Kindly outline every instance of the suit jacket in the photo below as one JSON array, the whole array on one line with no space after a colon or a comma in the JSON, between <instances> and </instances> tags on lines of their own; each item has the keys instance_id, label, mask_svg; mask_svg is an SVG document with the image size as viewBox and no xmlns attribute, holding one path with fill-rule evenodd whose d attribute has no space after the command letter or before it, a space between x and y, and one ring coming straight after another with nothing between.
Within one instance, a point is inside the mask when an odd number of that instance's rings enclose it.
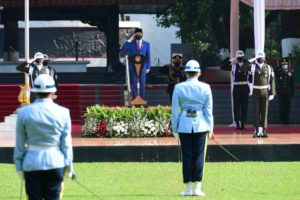
<instances>
[{"instance_id":1,"label":"suit jacket","mask_svg":"<svg viewBox=\"0 0 300 200\"><path fill-rule=\"evenodd\" d=\"M149 69L149 71L151 67L150 52L150 43L146 41L142 40L141 41L141 47L139 51L138 49L137 40L133 40L131 41L126 41L121 48L121 51L129 54L129 56L133 56L138 54L146 56L147 58L146 62L145 62L143 70ZM132 70L133 70L132 66L131 69Z\"/></svg>"},{"instance_id":2,"label":"suit jacket","mask_svg":"<svg viewBox=\"0 0 300 200\"><path fill-rule=\"evenodd\" d=\"M199 81L195 78L189 78L184 82L176 84L175 87L172 99L172 129L173 133L192 133L209 131L213 131L214 120L212 114L213 104L212 97L212 93L209 85L205 83ZM187 117L186 111L190 108L197 111L197 117Z\"/></svg>"}]
</instances>

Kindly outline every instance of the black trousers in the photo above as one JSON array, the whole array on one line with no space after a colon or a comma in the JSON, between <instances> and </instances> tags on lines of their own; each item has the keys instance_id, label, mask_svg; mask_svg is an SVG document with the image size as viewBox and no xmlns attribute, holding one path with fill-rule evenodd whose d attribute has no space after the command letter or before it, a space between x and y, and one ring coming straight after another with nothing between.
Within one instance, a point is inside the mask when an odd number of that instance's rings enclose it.
<instances>
[{"instance_id":1,"label":"black trousers","mask_svg":"<svg viewBox=\"0 0 300 200\"><path fill-rule=\"evenodd\" d=\"M180 140L181 144L182 156L183 159L182 164L183 178L183 182L185 183L189 182L202 181L203 174L203 170L205 159L205 149L206 137L207 133L206 132L203 132L199 133L193 133L189 134L183 133L179 133Z\"/></svg>"},{"instance_id":2,"label":"black trousers","mask_svg":"<svg viewBox=\"0 0 300 200\"><path fill-rule=\"evenodd\" d=\"M28 172L24 172L25 180L25 186L27 195L29 200L59 200L62 188L62 184L64 173L64 168L57 168L59 169L44 170L32 171Z\"/></svg>"},{"instance_id":3,"label":"black trousers","mask_svg":"<svg viewBox=\"0 0 300 200\"><path fill-rule=\"evenodd\" d=\"M291 106L291 95L287 94L278 94L279 106L280 121L283 123L289 123L289 118Z\"/></svg>"},{"instance_id":4,"label":"black trousers","mask_svg":"<svg viewBox=\"0 0 300 200\"><path fill-rule=\"evenodd\" d=\"M234 112L234 118L235 122L239 122L240 121L244 124L247 120L248 99L249 95L249 86L247 85L235 85L233 89L233 94Z\"/></svg>"}]
</instances>

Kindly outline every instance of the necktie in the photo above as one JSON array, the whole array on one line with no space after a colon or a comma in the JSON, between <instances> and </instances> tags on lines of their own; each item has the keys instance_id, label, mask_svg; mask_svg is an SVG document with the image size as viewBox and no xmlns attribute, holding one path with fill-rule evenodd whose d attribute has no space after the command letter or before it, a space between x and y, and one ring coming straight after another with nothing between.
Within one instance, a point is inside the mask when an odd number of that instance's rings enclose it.
<instances>
[{"instance_id":1,"label":"necktie","mask_svg":"<svg viewBox=\"0 0 300 200\"><path fill-rule=\"evenodd\" d=\"M140 41L138 41L138 49L140 52L141 46Z\"/></svg>"}]
</instances>

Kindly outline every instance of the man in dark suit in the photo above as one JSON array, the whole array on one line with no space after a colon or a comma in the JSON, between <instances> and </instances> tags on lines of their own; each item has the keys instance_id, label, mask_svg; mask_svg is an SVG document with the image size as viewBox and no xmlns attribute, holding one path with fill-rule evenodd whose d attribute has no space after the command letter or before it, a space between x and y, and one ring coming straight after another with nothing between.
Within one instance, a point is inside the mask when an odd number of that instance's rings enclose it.
<instances>
[{"instance_id":1,"label":"man in dark suit","mask_svg":"<svg viewBox=\"0 0 300 200\"><path fill-rule=\"evenodd\" d=\"M145 94L145 88L146 74L149 73L151 67L150 56L150 45L148 41L142 40L143 34L142 29L136 27L135 32L122 46L121 49L122 52L126 53L130 56L141 55L141 56L145 56L146 61L145 59L144 65L141 72L139 80L140 84L140 95L144 100ZM131 62L129 68L130 74L130 80L132 91L132 100L133 98L134 100L138 93L137 90L137 84L138 84L137 80L137 76L135 72L135 68Z\"/></svg>"}]
</instances>

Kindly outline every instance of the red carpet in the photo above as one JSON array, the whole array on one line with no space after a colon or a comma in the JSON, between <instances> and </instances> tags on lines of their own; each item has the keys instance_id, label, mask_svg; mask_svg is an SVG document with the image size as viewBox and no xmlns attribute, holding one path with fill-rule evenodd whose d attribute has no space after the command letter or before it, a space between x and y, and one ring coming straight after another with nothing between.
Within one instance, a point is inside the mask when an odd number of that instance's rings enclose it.
<instances>
[{"instance_id":1,"label":"red carpet","mask_svg":"<svg viewBox=\"0 0 300 200\"><path fill-rule=\"evenodd\" d=\"M55 102L65 107L69 108L72 120L72 124L76 125L81 124L85 112L87 107L93 105L97 104L109 106L124 106L123 89L123 85L95 85L91 84L87 85L75 84L59 84L57 93L58 97ZM20 93L19 85L0 85L0 93L1 97L0 102L0 122L4 122L4 117L9 115L13 113L19 106L18 97L19 91Z\"/></svg>"}]
</instances>

